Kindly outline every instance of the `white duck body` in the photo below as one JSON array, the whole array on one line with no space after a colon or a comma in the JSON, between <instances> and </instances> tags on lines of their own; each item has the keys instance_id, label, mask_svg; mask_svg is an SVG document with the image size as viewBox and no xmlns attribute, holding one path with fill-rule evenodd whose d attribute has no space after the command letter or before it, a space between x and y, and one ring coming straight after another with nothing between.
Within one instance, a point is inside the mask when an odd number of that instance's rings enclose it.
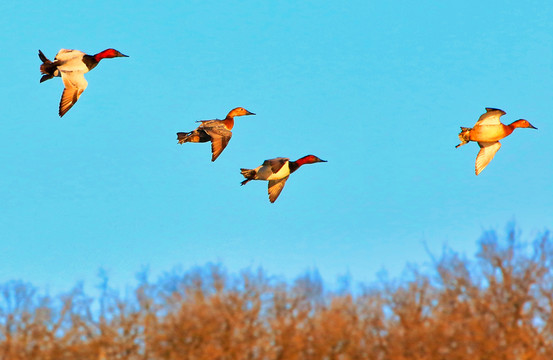
<instances>
[{"instance_id":1,"label":"white duck body","mask_svg":"<svg viewBox=\"0 0 553 360\"><path fill-rule=\"evenodd\" d=\"M83 59L86 54L78 50L73 50L61 49L55 57L55 62L62 62L57 66L57 70L54 76L61 76L63 82L65 87L60 103L59 112L60 116L63 116L77 101L82 93L87 88L88 83L84 76L90 69L83 60Z\"/></svg>"},{"instance_id":2,"label":"white duck body","mask_svg":"<svg viewBox=\"0 0 553 360\"><path fill-rule=\"evenodd\" d=\"M240 168L241 174L247 179L241 182L242 186L252 180L269 180L268 189L269 199L271 203L274 203L283 189L290 174L296 171L300 167L305 164L310 164L318 162L327 162L313 155L307 155L295 161L290 162L289 158L285 158L281 157L267 160L264 161L262 165L254 169Z\"/></svg>"},{"instance_id":3,"label":"white duck body","mask_svg":"<svg viewBox=\"0 0 553 360\"><path fill-rule=\"evenodd\" d=\"M274 159L268 160L254 170L256 174L255 179L258 180L275 180L282 179L290 175L289 160L288 158L276 158ZM274 172L273 168L281 163L283 163L278 172Z\"/></svg>"},{"instance_id":4,"label":"white duck body","mask_svg":"<svg viewBox=\"0 0 553 360\"><path fill-rule=\"evenodd\" d=\"M61 49L56 55L54 61L59 61L58 70L64 72L78 72L83 74L86 73L90 70L83 61L83 58L86 54L81 51L77 50ZM59 72L56 76L60 76Z\"/></svg>"}]
</instances>

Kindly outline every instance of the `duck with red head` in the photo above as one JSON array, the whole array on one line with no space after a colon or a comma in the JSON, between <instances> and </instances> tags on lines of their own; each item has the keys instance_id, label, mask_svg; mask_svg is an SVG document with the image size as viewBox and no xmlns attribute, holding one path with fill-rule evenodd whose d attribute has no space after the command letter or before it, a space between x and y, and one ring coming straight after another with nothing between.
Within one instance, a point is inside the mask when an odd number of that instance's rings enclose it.
<instances>
[{"instance_id":1,"label":"duck with red head","mask_svg":"<svg viewBox=\"0 0 553 360\"><path fill-rule=\"evenodd\" d=\"M40 70L43 75L40 81L41 83L54 77L59 76L61 77L65 87L62 96L59 107L59 116L62 117L77 101L82 93L86 88L88 84L84 76L84 74L96 67L101 60L105 58L124 57L129 57L116 50L111 48L94 55L88 55L78 50L73 50L61 49L52 62L39 50L39 57L42 62Z\"/></svg>"},{"instance_id":2,"label":"duck with red head","mask_svg":"<svg viewBox=\"0 0 553 360\"><path fill-rule=\"evenodd\" d=\"M475 170L476 176L489 164L501 146L499 140L508 136L517 128L527 128L538 129L524 119L519 119L508 125L500 123L500 117L506 114L503 110L492 108L486 108L486 113L482 115L476 123L473 128L461 127L461 131L459 134L460 144L455 147L457 148L471 141L477 142L481 148L476 159Z\"/></svg>"},{"instance_id":3,"label":"duck with red head","mask_svg":"<svg viewBox=\"0 0 553 360\"><path fill-rule=\"evenodd\" d=\"M241 174L247 179L241 182L242 186L252 180L269 180L268 189L269 199L271 203L274 203L279 196L290 174L294 172L302 166L306 164L311 164L319 162L328 162L313 155L307 155L295 161L291 161L289 158L277 158L265 160L263 164L254 169L249 169L241 168Z\"/></svg>"},{"instance_id":4,"label":"duck with red head","mask_svg":"<svg viewBox=\"0 0 553 360\"><path fill-rule=\"evenodd\" d=\"M83 58L83 60L89 69L89 71L91 70L98 65L98 64L102 59L120 57L127 57L129 56L125 55L118 51L114 49L110 48L91 56L86 54Z\"/></svg>"},{"instance_id":5,"label":"duck with red head","mask_svg":"<svg viewBox=\"0 0 553 360\"><path fill-rule=\"evenodd\" d=\"M223 120L216 119L214 120L206 120L196 121L202 123L195 130L188 132L178 132L177 137L178 143L181 144L188 142L206 142L211 141L212 149L212 155L211 162L215 161L228 144L232 136L232 131L234 124L234 117L239 116L256 115L242 107L238 107L231 110Z\"/></svg>"}]
</instances>

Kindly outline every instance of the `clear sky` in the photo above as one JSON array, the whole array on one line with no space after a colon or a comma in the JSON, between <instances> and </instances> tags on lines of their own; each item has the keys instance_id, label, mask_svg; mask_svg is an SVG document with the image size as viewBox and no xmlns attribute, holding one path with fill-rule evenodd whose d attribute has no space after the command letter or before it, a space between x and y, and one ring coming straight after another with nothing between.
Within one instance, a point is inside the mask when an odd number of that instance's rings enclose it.
<instances>
[{"instance_id":1,"label":"clear sky","mask_svg":"<svg viewBox=\"0 0 553 360\"><path fill-rule=\"evenodd\" d=\"M65 291L81 280L93 287L99 268L104 268L116 287L133 285L135 273L148 266L153 278L180 265L183 269L219 261L231 271L261 266L270 274L291 278L316 267L328 283L349 272L354 282L372 282L382 268L395 276L409 263L423 264L429 260L425 247L438 255L444 245L472 257L482 230L503 230L508 222L515 221L528 241L553 224L553 150L551 113L553 106L553 2L549 1L351 1L190 1L0 2L2 69L0 137L0 282L18 278L54 292ZM86 77L89 85L77 104L61 119L56 115L63 86L59 77L40 84L38 48L52 59L61 48L78 49L90 54L112 47L131 57L104 60ZM473 172L478 147L474 142L457 149L459 126L472 126L487 106L506 110L505 124L524 117L540 130L520 129L502 142L503 147L478 178ZM251 182L241 188L239 167L256 167L265 159L282 156L294 159L312 153L329 162L305 166L291 176L275 205L268 202L266 182ZM215 163L211 163L209 144L177 144L175 132L193 130L196 120L219 118L238 105L258 114L236 119L232 141Z\"/></svg>"}]
</instances>

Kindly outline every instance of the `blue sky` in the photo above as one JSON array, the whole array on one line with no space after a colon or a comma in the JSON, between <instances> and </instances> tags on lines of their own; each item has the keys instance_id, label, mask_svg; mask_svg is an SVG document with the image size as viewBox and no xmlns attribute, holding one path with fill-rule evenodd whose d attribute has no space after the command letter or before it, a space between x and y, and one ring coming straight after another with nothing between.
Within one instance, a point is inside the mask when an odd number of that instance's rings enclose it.
<instances>
[{"instance_id":1,"label":"blue sky","mask_svg":"<svg viewBox=\"0 0 553 360\"><path fill-rule=\"evenodd\" d=\"M376 2L363 0L346 3L311 1L171 2L100 1L85 5L79 2L5 2L0 5L0 19L6 35L0 41L4 52L0 65L3 70L0 169L0 282L19 278L55 292L67 290L79 280L93 287L99 268L104 268L117 288L134 284L134 274L147 265L154 277L179 265L183 269L218 261L232 271L261 266L270 274L291 278L316 267L328 283L348 272L355 282L372 282L382 268L395 276L409 263L423 264L429 260L425 247L438 254L444 245L471 256L484 229L503 230L508 222L515 221L528 241L553 224L551 115L553 80L553 3L545 1ZM86 78L90 84L77 103L61 120L56 113L63 86L59 78L40 84L38 48L51 58L63 47L93 54L112 46L131 57L103 60ZM487 106L506 110L505 123L524 117L540 130L520 129L502 142L503 148L478 178L473 173L478 146L473 143L457 149L459 126L472 126ZM265 159L282 156L294 159L313 153L329 162L305 166L292 175L276 204L268 203L266 182L252 182L241 188L239 167L256 167ZM216 162L211 163L209 144L177 144L175 132L193 130L196 120L220 118L239 105L258 115L237 118L231 142Z\"/></svg>"}]
</instances>

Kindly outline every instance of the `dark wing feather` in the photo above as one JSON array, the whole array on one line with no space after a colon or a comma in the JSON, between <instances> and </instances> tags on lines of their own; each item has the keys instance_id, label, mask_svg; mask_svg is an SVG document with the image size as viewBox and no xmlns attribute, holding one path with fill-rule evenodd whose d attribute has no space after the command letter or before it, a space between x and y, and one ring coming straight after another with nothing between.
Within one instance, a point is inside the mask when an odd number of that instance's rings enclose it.
<instances>
[{"instance_id":1,"label":"dark wing feather","mask_svg":"<svg viewBox=\"0 0 553 360\"><path fill-rule=\"evenodd\" d=\"M281 157L279 158L269 159L264 161L263 166L270 166L273 173L277 173L289 160L289 158L285 158Z\"/></svg>"},{"instance_id":2,"label":"dark wing feather","mask_svg":"<svg viewBox=\"0 0 553 360\"><path fill-rule=\"evenodd\" d=\"M212 150L212 160L210 161L215 161L225 148L228 144L232 136L232 132L225 127L221 122L214 121L212 122L204 122L199 128L203 129L211 138Z\"/></svg>"},{"instance_id":3,"label":"dark wing feather","mask_svg":"<svg viewBox=\"0 0 553 360\"><path fill-rule=\"evenodd\" d=\"M222 152L226 147L228 144L232 136L232 132L227 136L211 136L212 157L211 161L215 161Z\"/></svg>"},{"instance_id":4,"label":"dark wing feather","mask_svg":"<svg viewBox=\"0 0 553 360\"><path fill-rule=\"evenodd\" d=\"M61 117L77 102L78 98L78 90L74 88L65 88L63 91L59 106L59 116Z\"/></svg>"}]
</instances>

